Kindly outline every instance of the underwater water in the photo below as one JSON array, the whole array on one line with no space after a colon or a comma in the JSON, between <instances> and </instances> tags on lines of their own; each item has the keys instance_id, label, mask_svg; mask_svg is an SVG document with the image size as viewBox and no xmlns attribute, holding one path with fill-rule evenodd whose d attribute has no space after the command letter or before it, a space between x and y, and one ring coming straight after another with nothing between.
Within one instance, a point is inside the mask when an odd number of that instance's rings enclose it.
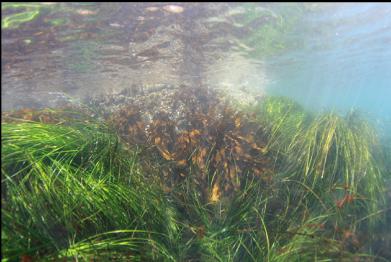
<instances>
[{"instance_id":1,"label":"underwater water","mask_svg":"<svg viewBox=\"0 0 391 262\"><path fill-rule=\"evenodd\" d=\"M339 4L331 5L320 12L316 12L306 15L298 29L288 37L293 41L301 41L301 45L292 52L287 52L280 56L273 62L274 76L275 82L268 87L272 93L293 97L313 110L322 110L332 108L345 111L354 108L358 108L389 127L391 107L390 99L391 95L390 83L391 65L390 59L391 55L389 47L391 40L391 20L390 16L391 4L381 4L363 3L361 4Z\"/></svg>"},{"instance_id":2,"label":"underwater water","mask_svg":"<svg viewBox=\"0 0 391 262\"><path fill-rule=\"evenodd\" d=\"M2 3L1 58L2 98L2 261L33 261L37 259L108 259L152 261L313 261L319 259L343 261L387 261L391 256L391 60L391 4L384 3L14 3Z\"/></svg>"},{"instance_id":3,"label":"underwater water","mask_svg":"<svg viewBox=\"0 0 391 262\"><path fill-rule=\"evenodd\" d=\"M63 98L63 93L78 98L84 98L98 93L117 92L133 84L146 86L161 85L175 85L187 83L225 88L234 96L249 100L246 95L249 91L253 97L267 93L290 96L312 110L334 109L347 111L354 107L362 110L389 126L391 113L389 80L390 76L390 4L363 3L359 4L258 4L186 4L179 13L164 10L165 3L153 5L138 3L129 4L85 3L56 4L52 3L22 5L6 3L1 7L4 18L2 22L2 58L3 92L2 109L7 110L26 106L43 107Z\"/></svg>"}]
</instances>

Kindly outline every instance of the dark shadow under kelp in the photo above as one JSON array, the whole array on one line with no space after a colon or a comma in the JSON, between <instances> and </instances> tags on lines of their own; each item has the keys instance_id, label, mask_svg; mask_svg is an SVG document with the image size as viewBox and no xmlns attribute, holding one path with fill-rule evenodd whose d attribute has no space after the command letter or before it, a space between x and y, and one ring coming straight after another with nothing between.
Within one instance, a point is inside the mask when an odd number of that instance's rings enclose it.
<instances>
[{"instance_id":1,"label":"dark shadow under kelp","mask_svg":"<svg viewBox=\"0 0 391 262\"><path fill-rule=\"evenodd\" d=\"M382 245L387 245L387 241L381 242L380 232L389 221L384 183L387 172L379 157L381 151L374 130L356 114L349 114L345 118L332 113L316 116L310 115L294 102L284 98L267 98L254 107L239 111L217 99L215 94L209 90L186 88L175 94L171 112L146 108L139 104L123 106L105 119L97 120L89 109L26 110L3 113L2 130L2 257L11 261L38 259L128 260L179 261L256 261L261 258L270 261L311 261L315 259L381 261L391 256Z\"/></svg>"}]
</instances>

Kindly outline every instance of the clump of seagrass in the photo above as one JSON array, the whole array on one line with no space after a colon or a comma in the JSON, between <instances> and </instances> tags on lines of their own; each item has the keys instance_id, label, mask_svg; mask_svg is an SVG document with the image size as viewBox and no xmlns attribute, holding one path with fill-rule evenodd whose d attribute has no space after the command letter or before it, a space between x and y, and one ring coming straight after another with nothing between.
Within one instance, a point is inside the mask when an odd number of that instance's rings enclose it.
<instances>
[{"instance_id":1,"label":"clump of seagrass","mask_svg":"<svg viewBox=\"0 0 391 262\"><path fill-rule=\"evenodd\" d=\"M164 180L174 182L168 186L173 186L194 171L198 173L196 180L199 187L205 194L205 199L211 202L219 201L221 195L228 195L234 190L239 190L243 180L250 176L254 176L269 183L274 175L272 158L265 152L266 140L259 125L253 116L238 112L224 104L219 103L217 97L213 96L213 92L202 89L196 90L184 87L176 96L174 108L178 109L171 114L163 111L155 112L151 122L144 121L140 113L140 108L130 105L124 107L115 114L110 120L123 138L130 143L149 145L161 158L167 162L161 170Z\"/></svg>"},{"instance_id":2,"label":"clump of seagrass","mask_svg":"<svg viewBox=\"0 0 391 262\"><path fill-rule=\"evenodd\" d=\"M278 97L270 97L261 102L258 106L257 111L261 121L268 131L268 150L275 153L278 162L279 172L283 174L283 180L290 184L290 190L301 191L296 188L307 188L310 193L302 196L309 201L318 199L322 201L323 210L333 210L335 214L332 219L336 234L343 239L348 237L352 242L356 242L352 234L342 232L356 232L361 228L368 231L375 223L383 219L386 206L384 180L386 170L379 157L381 151L376 131L361 115L354 111L342 116L332 112L315 115L308 114L301 106L286 98Z\"/></svg>"},{"instance_id":3,"label":"clump of seagrass","mask_svg":"<svg viewBox=\"0 0 391 262\"><path fill-rule=\"evenodd\" d=\"M2 258L11 261L62 260L74 259L89 260L100 259L104 261L119 260L156 260L173 261L178 239L178 226L175 221L175 210L164 197L159 186L146 180L139 166L137 150L124 147L116 134L104 123L81 113L73 118L74 111L25 110L7 114L2 123L2 196Z\"/></svg>"}]
</instances>

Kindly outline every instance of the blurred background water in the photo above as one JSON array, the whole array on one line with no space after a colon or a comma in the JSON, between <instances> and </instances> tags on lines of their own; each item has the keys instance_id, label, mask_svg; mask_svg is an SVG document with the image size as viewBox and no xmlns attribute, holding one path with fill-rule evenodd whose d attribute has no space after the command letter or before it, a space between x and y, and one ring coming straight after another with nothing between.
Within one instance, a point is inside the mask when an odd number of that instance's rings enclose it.
<instances>
[{"instance_id":1,"label":"blurred background water","mask_svg":"<svg viewBox=\"0 0 391 262\"><path fill-rule=\"evenodd\" d=\"M307 13L303 18L301 26L296 28L296 32L291 35L292 41L302 39L303 45L292 52L288 52L280 56L270 63L271 73L276 81L268 86L268 90L272 93L289 96L294 98L313 110L334 109L344 111L356 108L367 114L383 127L390 127L391 111L391 4L359 3L361 4L348 3L350 4L333 4L319 12Z\"/></svg>"},{"instance_id":2,"label":"blurred background water","mask_svg":"<svg viewBox=\"0 0 391 262\"><path fill-rule=\"evenodd\" d=\"M182 85L201 86L223 90L228 97L247 104L267 94L289 96L313 111L334 110L345 112L355 107L368 115L386 134L391 127L391 3L2 3L2 54L1 59L2 81L2 110L8 110L29 107L57 106L67 102L68 96L85 101L100 95L116 94L131 86L141 86L143 91Z\"/></svg>"}]
</instances>

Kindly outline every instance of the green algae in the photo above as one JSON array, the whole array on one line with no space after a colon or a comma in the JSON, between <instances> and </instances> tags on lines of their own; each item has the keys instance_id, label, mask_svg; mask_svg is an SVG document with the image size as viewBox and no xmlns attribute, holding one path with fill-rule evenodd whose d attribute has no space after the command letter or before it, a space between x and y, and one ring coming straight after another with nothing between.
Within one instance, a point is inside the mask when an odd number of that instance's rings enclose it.
<instances>
[{"instance_id":1,"label":"green algae","mask_svg":"<svg viewBox=\"0 0 391 262\"><path fill-rule=\"evenodd\" d=\"M2 16L2 29L6 29L8 30L13 29L17 29L24 25L28 24L36 20L41 17L43 13L48 11L57 12L68 12L72 11L65 7L56 3L49 4L41 3L3 3L2 6L2 12L5 12ZM49 19L45 19L45 23L46 22L54 26L60 26L66 24L69 20L65 18L51 18Z\"/></svg>"},{"instance_id":2,"label":"green algae","mask_svg":"<svg viewBox=\"0 0 391 262\"><path fill-rule=\"evenodd\" d=\"M13 29L18 28L21 24L33 21L34 20L40 15L40 10L36 9L34 10L26 11L7 16L3 18L2 19L2 28L5 29Z\"/></svg>"}]
</instances>

